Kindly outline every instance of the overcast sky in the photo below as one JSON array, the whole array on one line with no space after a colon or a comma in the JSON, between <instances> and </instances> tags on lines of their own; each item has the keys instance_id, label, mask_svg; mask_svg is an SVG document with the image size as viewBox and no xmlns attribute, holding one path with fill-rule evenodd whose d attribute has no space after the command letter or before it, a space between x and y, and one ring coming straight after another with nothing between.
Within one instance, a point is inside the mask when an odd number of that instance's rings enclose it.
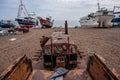
<instances>
[{"instance_id":1,"label":"overcast sky","mask_svg":"<svg viewBox=\"0 0 120 80\"><path fill-rule=\"evenodd\" d=\"M43 17L44 19L47 16L51 16L56 20L79 20L79 18L84 16L92 12L95 12L97 9L97 3L99 2L102 8L103 7L109 8L113 9L114 4L116 6L120 6L120 0L23 0L23 2L25 5L29 13L30 12L34 12L39 16ZM0 0L0 20L3 19L13 19L17 17L18 10L18 6L20 3L20 1L18 0Z\"/></svg>"}]
</instances>

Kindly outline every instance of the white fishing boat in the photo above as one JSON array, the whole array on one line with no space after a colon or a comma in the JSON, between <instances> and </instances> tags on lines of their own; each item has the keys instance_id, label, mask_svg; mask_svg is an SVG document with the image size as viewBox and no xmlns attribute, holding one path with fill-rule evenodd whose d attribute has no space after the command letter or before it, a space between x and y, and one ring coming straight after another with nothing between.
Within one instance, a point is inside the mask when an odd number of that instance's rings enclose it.
<instances>
[{"instance_id":1,"label":"white fishing boat","mask_svg":"<svg viewBox=\"0 0 120 80\"><path fill-rule=\"evenodd\" d=\"M85 16L81 18L80 18L79 22L80 22L81 27L112 27L112 22L111 22L114 17L113 10L109 10L105 8L100 8L99 2L98 4L98 9L95 13L91 13L86 16Z\"/></svg>"}]
</instances>

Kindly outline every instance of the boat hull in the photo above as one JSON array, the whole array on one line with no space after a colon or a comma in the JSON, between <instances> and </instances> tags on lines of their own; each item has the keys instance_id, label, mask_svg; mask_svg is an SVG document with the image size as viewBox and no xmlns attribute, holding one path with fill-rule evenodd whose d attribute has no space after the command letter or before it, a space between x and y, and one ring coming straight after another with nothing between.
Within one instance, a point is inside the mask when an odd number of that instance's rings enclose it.
<instances>
[{"instance_id":1,"label":"boat hull","mask_svg":"<svg viewBox=\"0 0 120 80\"><path fill-rule=\"evenodd\" d=\"M16 19L16 20L21 27L31 28L35 26L36 25L34 21L32 21L24 19Z\"/></svg>"},{"instance_id":2,"label":"boat hull","mask_svg":"<svg viewBox=\"0 0 120 80\"><path fill-rule=\"evenodd\" d=\"M52 28L53 24L53 22L50 22L46 20L42 19L39 20L42 26L42 28Z\"/></svg>"},{"instance_id":3,"label":"boat hull","mask_svg":"<svg viewBox=\"0 0 120 80\"><path fill-rule=\"evenodd\" d=\"M0 27L3 28L9 28L13 27L14 29L15 25L11 23L9 23L11 24L7 23L0 22Z\"/></svg>"},{"instance_id":4,"label":"boat hull","mask_svg":"<svg viewBox=\"0 0 120 80\"><path fill-rule=\"evenodd\" d=\"M98 27L98 23L94 21L81 21L80 23L81 27Z\"/></svg>"},{"instance_id":5,"label":"boat hull","mask_svg":"<svg viewBox=\"0 0 120 80\"><path fill-rule=\"evenodd\" d=\"M112 19L113 27L120 27L120 12L115 12L114 15L116 16Z\"/></svg>"}]
</instances>

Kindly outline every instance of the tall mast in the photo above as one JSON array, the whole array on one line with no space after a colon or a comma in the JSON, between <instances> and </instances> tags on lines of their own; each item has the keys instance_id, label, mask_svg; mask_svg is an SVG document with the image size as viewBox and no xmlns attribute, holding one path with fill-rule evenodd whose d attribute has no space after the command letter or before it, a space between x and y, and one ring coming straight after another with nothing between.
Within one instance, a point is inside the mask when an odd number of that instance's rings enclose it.
<instances>
[{"instance_id":1,"label":"tall mast","mask_svg":"<svg viewBox=\"0 0 120 80\"><path fill-rule=\"evenodd\" d=\"M100 5L98 1L98 10L100 10Z\"/></svg>"},{"instance_id":2,"label":"tall mast","mask_svg":"<svg viewBox=\"0 0 120 80\"><path fill-rule=\"evenodd\" d=\"M18 19L21 15L23 10L24 15L26 15L26 13L29 18L28 12L25 6L22 2L22 0L20 0L20 4L18 9L18 13L17 17ZM24 11L25 11L25 12L24 13Z\"/></svg>"},{"instance_id":3,"label":"tall mast","mask_svg":"<svg viewBox=\"0 0 120 80\"><path fill-rule=\"evenodd\" d=\"M21 5L23 5L22 0L20 0Z\"/></svg>"}]
</instances>

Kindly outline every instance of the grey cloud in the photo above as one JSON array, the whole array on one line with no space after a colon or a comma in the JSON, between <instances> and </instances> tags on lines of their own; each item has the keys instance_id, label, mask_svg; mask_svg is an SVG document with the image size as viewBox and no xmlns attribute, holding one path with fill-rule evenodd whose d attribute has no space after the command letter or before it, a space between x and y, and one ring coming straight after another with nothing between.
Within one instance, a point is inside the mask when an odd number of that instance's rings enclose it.
<instances>
[{"instance_id":1,"label":"grey cloud","mask_svg":"<svg viewBox=\"0 0 120 80\"><path fill-rule=\"evenodd\" d=\"M31 12L33 11L37 13L38 15L43 16L44 16L44 17L48 15L48 14L53 16L56 19L69 19L73 20L73 19L75 20L92 12L95 12L97 9L97 5L98 1L99 1L101 6L104 7L109 8L113 8L114 5L118 5L116 6L120 5L120 0L24 0L23 1L26 6L29 12L30 10ZM19 0L5 0L6 2L6 4L4 5L11 7L13 7L17 9L19 4Z\"/></svg>"}]
</instances>

